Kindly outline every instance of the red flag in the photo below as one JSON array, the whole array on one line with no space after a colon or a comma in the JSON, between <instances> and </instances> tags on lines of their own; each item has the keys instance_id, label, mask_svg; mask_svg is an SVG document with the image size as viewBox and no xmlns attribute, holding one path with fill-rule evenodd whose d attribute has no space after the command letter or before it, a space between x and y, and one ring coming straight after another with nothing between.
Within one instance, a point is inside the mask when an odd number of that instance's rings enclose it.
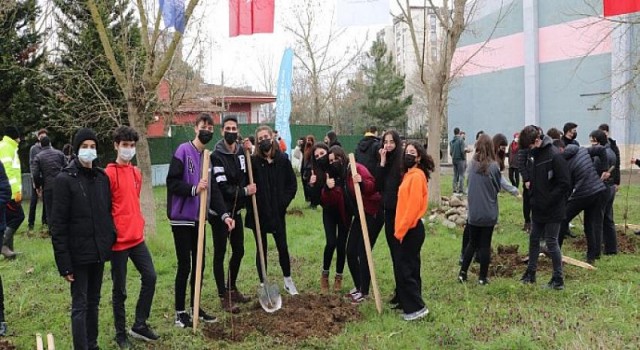
<instances>
[{"instance_id":1,"label":"red flag","mask_svg":"<svg viewBox=\"0 0 640 350\"><path fill-rule=\"evenodd\" d=\"M603 0L604 10L604 16L612 16L630 13L636 12L640 11L640 0Z\"/></svg>"},{"instance_id":2,"label":"red flag","mask_svg":"<svg viewBox=\"0 0 640 350\"><path fill-rule=\"evenodd\" d=\"M273 33L274 21L274 0L229 0L229 36L234 37L240 35L250 35L256 33Z\"/></svg>"}]
</instances>

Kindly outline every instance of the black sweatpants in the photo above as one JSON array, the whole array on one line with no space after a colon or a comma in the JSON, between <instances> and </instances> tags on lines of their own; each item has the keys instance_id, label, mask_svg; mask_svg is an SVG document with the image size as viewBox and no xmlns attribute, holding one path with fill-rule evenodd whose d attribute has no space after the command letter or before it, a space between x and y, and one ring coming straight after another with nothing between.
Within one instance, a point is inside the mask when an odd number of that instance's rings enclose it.
<instances>
[{"instance_id":1,"label":"black sweatpants","mask_svg":"<svg viewBox=\"0 0 640 350\"><path fill-rule=\"evenodd\" d=\"M154 296L157 277L152 260L151 255L144 241L139 244L126 250L112 252L111 265L111 272L113 284L112 291L112 302L116 337L121 337L126 335L126 324L125 301L127 297L126 288L127 265L129 258L141 275L141 287L136 307L134 327L140 326L144 325L149 317L152 303Z\"/></svg>"},{"instance_id":2,"label":"black sweatpants","mask_svg":"<svg viewBox=\"0 0 640 350\"><path fill-rule=\"evenodd\" d=\"M421 291L422 285L420 273L421 265L420 252L425 239L425 233L424 226L421 220L418 220L418 224L407 232L402 242L398 244L397 258L398 264L398 279L396 282L399 302L402 307L405 314L409 314L418 311L425 307Z\"/></svg>"},{"instance_id":3,"label":"black sweatpants","mask_svg":"<svg viewBox=\"0 0 640 350\"><path fill-rule=\"evenodd\" d=\"M172 226L172 229L178 265L176 273L174 288L175 292L175 298L174 303L175 307L175 311L186 311L185 304L187 280L190 279L190 291L191 301L190 305L193 306L194 302L195 282L195 276L197 257L198 223L196 222L195 226ZM206 249L203 249L202 273L204 277L205 257ZM204 246L206 248L206 240Z\"/></svg>"},{"instance_id":4,"label":"black sweatpants","mask_svg":"<svg viewBox=\"0 0 640 350\"><path fill-rule=\"evenodd\" d=\"M398 281L398 264L397 259L398 251L400 243L394 236L395 224L395 219L396 213L395 208L391 209L387 209L384 211L385 225L384 227L385 231L385 236L390 252L394 277L394 281ZM397 286L395 286L394 291L394 296L397 298L398 293Z\"/></svg>"},{"instance_id":5,"label":"black sweatpants","mask_svg":"<svg viewBox=\"0 0 640 350\"><path fill-rule=\"evenodd\" d=\"M360 221L359 216L355 216L351 226L347 243L347 263L354 282L354 286L364 295L368 295L371 281L371 276L369 268L364 244L362 228ZM372 252L382 227L379 222L384 223L383 218L380 214L376 216L365 214L366 223Z\"/></svg>"},{"instance_id":6,"label":"black sweatpants","mask_svg":"<svg viewBox=\"0 0 640 350\"><path fill-rule=\"evenodd\" d=\"M510 167L509 170L509 178L512 185L517 188L519 187L519 181L520 177L519 170L518 168L514 168Z\"/></svg>"},{"instance_id":7,"label":"black sweatpants","mask_svg":"<svg viewBox=\"0 0 640 350\"><path fill-rule=\"evenodd\" d=\"M467 223L467 227L469 231L469 242L466 247L464 253L461 271L467 272L470 264L471 264L473 257L477 252L480 264L479 279L486 280L487 278L490 261L490 254L492 237L494 226L485 227L475 226Z\"/></svg>"},{"instance_id":8,"label":"black sweatpants","mask_svg":"<svg viewBox=\"0 0 640 350\"><path fill-rule=\"evenodd\" d=\"M28 226L33 227L35 223L35 219L37 207L37 204L39 200L36 189L31 185L31 196L28 217ZM41 216L41 222L44 226L47 224L46 213L46 207L43 205Z\"/></svg>"},{"instance_id":9,"label":"black sweatpants","mask_svg":"<svg viewBox=\"0 0 640 350\"><path fill-rule=\"evenodd\" d=\"M331 208L323 207L323 211L322 215L323 219L323 224L325 232L325 244L323 258L323 271L329 271L335 250L337 252L336 269L336 274L343 274L346 256L346 246L349 228L341 218L339 210L336 208ZM351 222L351 218L347 221Z\"/></svg>"},{"instance_id":10,"label":"black sweatpants","mask_svg":"<svg viewBox=\"0 0 640 350\"><path fill-rule=\"evenodd\" d=\"M525 223L531 223L531 214L530 195L529 191L530 192L523 183L523 190L522 194L523 200L523 215Z\"/></svg>"},{"instance_id":11,"label":"black sweatpants","mask_svg":"<svg viewBox=\"0 0 640 350\"><path fill-rule=\"evenodd\" d=\"M566 208L566 219L563 223L558 238L558 245L562 247L565 235L569 233L569 223L582 211L584 211L584 230L587 243L587 259L594 259L600 255L600 248L597 243L598 237L602 237L603 229L604 206L608 197L608 191L604 190L584 198L568 200Z\"/></svg>"},{"instance_id":12,"label":"black sweatpants","mask_svg":"<svg viewBox=\"0 0 640 350\"><path fill-rule=\"evenodd\" d=\"M77 265L73 265L73 274L74 280L71 284L72 309L71 314L73 345L75 350L97 349L98 325L98 319L100 296L104 267L104 263L93 263L95 264Z\"/></svg>"},{"instance_id":13,"label":"black sweatpants","mask_svg":"<svg viewBox=\"0 0 640 350\"><path fill-rule=\"evenodd\" d=\"M602 240L601 240L604 244L604 254L616 254L618 250L617 245L617 239L614 219L613 206L616 193L615 188L612 184L611 186L607 186L607 200L604 206L603 226L602 235Z\"/></svg>"},{"instance_id":14,"label":"black sweatpants","mask_svg":"<svg viewBox=\"0 0 640 350\"><path fill-rule=\"evenodd\" d=\"M218 291L220 297L224 296L228 288L233 290L237 289L236 284L241 262L244 255L244 229L241 215L238 212L234 217L235 223L235 227L232 232L229 232L226 224L217 217L212 221L214 251L213 264L213 271ZM230 243L232 252L229 264L229 279L225 285L224 263L227 246L227 239Z\"/></svg>"},{"instance_id":15,"label":"black sweatpants","mask_svg":"<svg viewBox=\"0 0 640 350\"><path fill-rule=\"evenodd\" d=\"M283 214L278 225L279 226L271 235L273 236L278 252L280 266L284 277L291 277L290 258L288 248L286 233L286 222ZM263 231L261 234L265 266L265 275L267 270L267 240L268 232ZM260 267L260 260L259 251L256 247L256 267L260 282L263 282L263 276ZM257 248L257 231L253 230Z\"/></svg>"}]
</instances>

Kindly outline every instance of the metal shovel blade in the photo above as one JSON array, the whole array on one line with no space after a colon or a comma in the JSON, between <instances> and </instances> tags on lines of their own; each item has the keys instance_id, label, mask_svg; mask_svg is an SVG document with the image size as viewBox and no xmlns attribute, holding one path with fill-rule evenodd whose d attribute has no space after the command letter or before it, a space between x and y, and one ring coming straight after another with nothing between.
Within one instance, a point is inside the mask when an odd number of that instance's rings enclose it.
<instances>
[{"instance_id":1,"label":"metal shovel blade","mask_svg":"<svg viewBox=\"0 0 640 350\"><path fill-rule=\"evenodd\" d=\"M266 283L258 287L258 298L261 305L264 310L269 313L272 313L278 310L282 307L282 299L280 294L278 284Z\"/></svg>"}]
</instances>

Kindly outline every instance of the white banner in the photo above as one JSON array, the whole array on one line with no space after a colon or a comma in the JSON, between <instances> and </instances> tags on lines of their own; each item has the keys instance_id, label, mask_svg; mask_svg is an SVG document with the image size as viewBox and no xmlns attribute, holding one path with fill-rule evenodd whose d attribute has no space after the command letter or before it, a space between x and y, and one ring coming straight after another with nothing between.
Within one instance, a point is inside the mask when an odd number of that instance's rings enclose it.
<instances>
[{"instance_id":1,"label":"white banner","mask_svg":"<svg viewBox=\"0 0 640 350\"><path fill-rule=\"evenodd\" d=\"M390 24L390 7L389 0L336 0L337 25L341 27L352 26L381 25Z\"/></svg>"}]
</instances>

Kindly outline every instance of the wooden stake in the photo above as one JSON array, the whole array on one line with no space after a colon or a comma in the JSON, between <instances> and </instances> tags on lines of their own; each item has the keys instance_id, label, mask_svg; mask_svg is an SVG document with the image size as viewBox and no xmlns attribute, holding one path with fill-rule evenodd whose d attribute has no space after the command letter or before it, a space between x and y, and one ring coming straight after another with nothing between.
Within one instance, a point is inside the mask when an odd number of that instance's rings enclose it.
<instances>
[{"instance_id":1,"label":"wooden stake","mask_svg":"<svg viewBox=\"0 0 640 350\"><path fill-rule=\"evenodd\" d=\"M371 281L376 307L379 314L382 313L382 302L377 283L374 264L369 237L369 236L364 208L361 191L359 184L354 181L354 189L358 208L358 212L360 220L368 266L370 271ZM349 153L349 160L352 176L358 175L355 158L353 153Z\"/></svg>"},{"instance_id":2,"label":"wooden stake","mask_svg":"<svg viewBox=\"0 0 640 350\"><path fill-rule=\"evenodd\" d=\"M205 228L206 223L207 205L208 201L207 200L208 190L200 192L199 222L198 233L196 271L196 279L195 283L193 315L192 323L193 327L193 333L196 333L199 319L199 309L201 293L200 292L202 280L202 271ZM208 179L209 175L210 151L205 149L203 152L203 157L201 179ZM213 184L208 183L208 187Z\"/></svg>"},{"instance_id":3,"label":"wooden stake","mask_svg":"<svg viewBox=\"0 0 640 350\"><path fill-rule=\"evenodd\" d=\"M44 348L42 336L40 333L37 333L36 336L36 344L37 350L44 350Z\"/></svg>"},{"instance_id":4,"label":"wooden stake","mask_svg":"<svg viewBox=\"0 0 640 350\"><path fill-rule=\"evenodd\" d=\"M598 269L596 267L592 265L574 258L569 257L564 255L562 255L562 261L565 263L572 265L590 270L594 270ZM530 257L526 256L520 260L524 263L528 262L529 258ZM549 257L550 256L542 252L538 254L540 257L545 256Z\"/></svg>"},{"instance_id":5,"label":"wooden stake","mask_svg":"<svg viewBox=\"0 0 640 350\"><path fill-rule=\"evenodd\" d=\"M47 349L50 350L55 350L55 345L54 338L52 333L48 333L47 336Z\"/></svg>"}]
</instances>

